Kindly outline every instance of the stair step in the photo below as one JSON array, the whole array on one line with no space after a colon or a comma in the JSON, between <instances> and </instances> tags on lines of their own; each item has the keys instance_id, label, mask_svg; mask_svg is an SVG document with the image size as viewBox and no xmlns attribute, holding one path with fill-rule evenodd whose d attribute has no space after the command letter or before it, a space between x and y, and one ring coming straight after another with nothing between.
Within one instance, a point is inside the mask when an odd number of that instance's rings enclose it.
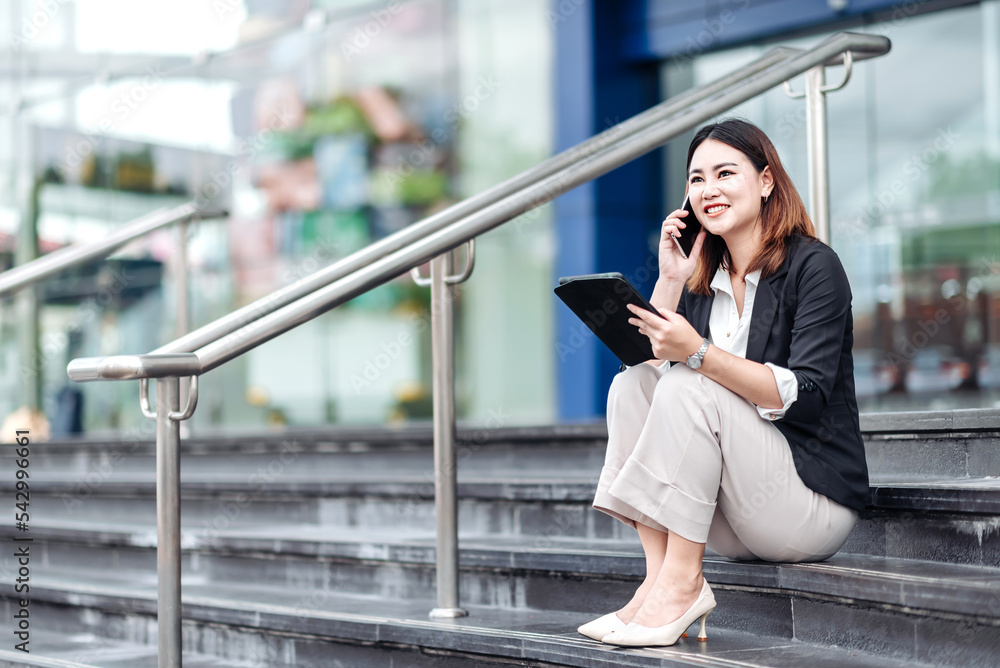
<instances>
[{"instance_id":1,"label":"stair step","mask_svg":"<svg viewBox=\"0 0 1000 668\"><path fill-rule=\"evenodd\" d=\"M243 482L184 482L182 486L182 512L184 529L208 535L277 524L312 525L331 531L373 526L400 531L435 531L435 511L431 485L401 477L391 480L316 479L310 478L276 480L260 490ZM990 477L977 479L876 482L871 489L870 503L842 551L856 554L980 565L1000 565L1000 479ZM525 480L512 477L502 481L465 477L459 483L459 525L462 535L491 534L501 536L568 537L636 542L636 532L591 507L595 483L571 478ZM48 479L36 473L31 485L33 525L88 522L145 525L148 534L155 534L155 484L151 481L111 481L79 495L73 481ZM13 507L13 482L0 480L0 506Z\"/></svg>"},{"instance_id":2,"label":"stair step","mask_svg":"<svg viewBox=\"0 0 1000 668\"><path fill-rule=\"evenodd\" d=\"M256 473L263 480L272 475L314 474L319 463L324 472L348 471L357 475L382 475L388 471L424 471L424 482L433 482L432 434L428 425L409 425L399 428L347 428L291 429L276 433L252 433L221 436L197 436L182 441L182 479L202 471L247 477ZM873 479L889 476L895 479L962 478L990 476L1000 469L1000 411L958 410L907 414L862 414L861 426ZM459 471L491 473L495 471L520 472L575 472L594 478L602 463L608 435L604 423L515 428L460 428L456 434ZM83 479L106 481L131 472L151 472L154 452L152 423L145 423L130 434L32 444L32 467L44 471L67 471ZM6 449L0 449L0 459L14 455Z\"/></svg>"},{"instance_id":3,"label":"stair step","mask_svg":"<svg viewBox=\"0 0 1000 668\"><path fill-rule=\"evenodd\" d=\"M432 599L391 601L332 593L304 598L301 593L273 587L239 585L184 586L184 647L197 643L211 645L224 636L232 646L233 660L252 660L271 667L324 668L335 665L388 665L386 650L397 652L402 666L524 665L541 666L654 666L783 667L840 668L845 665L898 668L920 665L920 652L935 661L934 649L915 644L906 656L886 657L873 655L851 647L824 646L799 640L761 636L712 627L709 616L709 642L700 643L689 637L668 648L614 648L578 635L574 629L594 615L553 611L503 610L469 607L470 616L453 620L428 619ZM34 591L40 615L50 618L63 616L62 625L100 626L125 614L124 626L139 628L153 626L155 585L124 587L118 582L45 579ZM86 614L62 606L68 604L83 606ZM120 663L100 662L93 666L116 668ZM971 657L967 648L962 658Z\"/></svg>"},{"instance_id":4,"label":"stair step","mask_svg":"<svg viewBox=\"0 0 1000 668\"><path fill-rule=\"evenodd\" d=\"M374 529L345 532L333 537L318 527L272 526L215 536L202 536L188 532L183 535L185 580L222 582L266 580L290 588L324 587L334 577L339 588L359 594L420 596L433 594L434 534L386 532ZM802 596L836 597L865 605L885 605L937 614L1000 618L1000 569L913 560L839 554L821 563L786 564L735 561L709 556L703 567L709 582L764 591L793 601ZM544 540L511 537L471 536L460 541L460 563L463 569L463 583L474 603L586 611L610 606L645 574L641 547L609 541L551 538ZM83 525L74 528L35 526L32 554L45 564L45 574L83 569L104 570L112 567L120 577L155 581L155 536L139 526L133 530ZM589 587L598 581L601 592L596 597Z\"/></svg>"},{"instance_id":5,"label":"stair step","mask_svg":"<svg viewBox=\"0 0 1000 668\"><path fill-rule=\"evenodd\" d=\"M280 501L285 498L330 498L353 497L405 499L412 502L433 501L433 483L412 476L384 474L375 480L353 475L344 479L314 471L310 476L285 476L262 485L242 479L230 480L225 477L206 475L181 477L183 499L215 499L229 495L244 495ZM871 509L896 510L894 509L1000 515L1000 476L984 476L976 478L940 478L915 481L886 478L872 479L868 504ZM520 501L592 502L596 486L596 476L579 479L569 475L525 478L523 474L499 471L493 478L474 477L460 473L458 477L459 496L464 499ZM48 498L54 512L63 507L62 515L71 515L93 498L119 500L123 498L138 499L155 504L155 475L133 476L128 480L106 481L81 495L79 481L60 475L37 475L31 486L33 494ZM8 481L0 481L0 494L13 495L13 485Z\"/></svg>"},{"instance_id":6,"label":"stair step","mask_svg":"<svg viewBox=\"0 0 1000 668\"><path fill-rule=\"evenodd\" d=\"M872 475L869 505L840 555L820 564L765 564L706 558L705 571L720 604L709 620L711 642L658 650L607 648L575 634L575 626L618 605L631 594L645 569L635 532L590 507L607 440L604 425L459 431L461 593L473 615L461 621L428 620L434 597L434 480L430 428L301 431L191 439L182 442L184 613L185 665L331 666L331 656L341 665L466 666L470 665L701 666L993 666L1000 655L1000 482L1000 414L949 412L908 416L861 416ZM0 651L0 664L81 668L155 665L156 529L153 447L150 429L117 441L80 441L33 444L31 457L32 637L76 646L37 645L44 651L19 664ZM9 619L13 597L10 556L0 556L0 614ZM0 505L13 506L12 481L0 479ZM0 447L0 470L6 470L10 449ZM4 525L0 541L17 532Z\"/></svg>"},{"instance_id":7,"label":"stair step","mask_svg":"<svg viewBox=\"0 0 1000 668\"><path fill-rule=\"evenodd\" d=\"M38 640L32 639L29 654L13 650L0 649L0 668L158 668L157 646L122 641L97 636L91 633L71 633L55 638L53 634ZM182 659L185 668L251 668L261 665L243 661L235 662L208 655L191 652L183 652Z\"/></svg>"}]
</instances>

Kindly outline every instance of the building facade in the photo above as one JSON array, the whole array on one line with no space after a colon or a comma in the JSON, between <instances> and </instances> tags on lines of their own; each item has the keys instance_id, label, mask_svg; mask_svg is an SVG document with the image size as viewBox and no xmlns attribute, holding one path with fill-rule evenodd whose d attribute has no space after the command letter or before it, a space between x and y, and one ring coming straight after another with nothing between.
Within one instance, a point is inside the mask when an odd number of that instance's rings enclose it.
<instances>
[{"instance_id":1,"label":"building facade","mask_svg":"<svg viewBox=\"0 0 1000 668\"><path fill-rule=\"evenodd\" d=\"M856 380L862 411L997 406L1000 389L1000 2L841 0L602 1L598 0L414 0L403 2L228 0L212 3L147 3L142 13L114 0L19 1L5 10L8 114L2 119L0 222L8 265L37 235L43 251L93 237L158 207L195 199L228 207L230 218L196 225L185 242L191 265L187 317L177 315L178 239L165 231L123 251L116 263L46 284L37 297L37 347L15 300L0 309L0 414L25 403L25 377L40 376L42 406L56 416L66 395L65 362L74 356L145 352L269 293L403 227L491 186L659 102L728 72L776 45L808 46L841 29L887 35L894 44L889 56L858 64L847 87L828 96L833 247L845 262L854 292ZM662 218L683 199L685 151L692 133L485 235L478 242L476 271L456 297L458 411L461 420L521 424L600 420L617 362L551 293L558 276L618 270L648 292L655 280L655 240ZM429 418L430 374L429 298L404 276L206 375L192 429L380 423ZM768 131L808 206L804 103L778 88L724 114L745 117ZM141 423L131 383L82 386L84 427L92 431Z\"/></svg>"}]
</instances>

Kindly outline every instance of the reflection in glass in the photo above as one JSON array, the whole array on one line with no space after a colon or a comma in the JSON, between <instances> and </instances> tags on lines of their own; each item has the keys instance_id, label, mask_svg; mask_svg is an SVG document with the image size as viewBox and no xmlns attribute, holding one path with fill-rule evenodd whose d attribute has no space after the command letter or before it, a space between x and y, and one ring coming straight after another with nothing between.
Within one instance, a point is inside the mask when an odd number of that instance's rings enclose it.
<instances>
[{"instance_id":1,"label":"reflection in glass","mask_svg":"<svg viewBox=\"0 0 1000 668\"><path fill-rule=\"evenodd\" d=\"M860 408L870 411L989 406L999 406L1000 310L1000 91L1000 13L997 1L867 25L859 29L889 36L894 43L890 55L857 66L849 86L828 96L830 151L832 242L849 272L854 296L856 382ZM726 114L745 117L761 125L771 136L804 198L808 198L804 106L778 88ZM689 64L691 83L696 86L760 55L770 44L702 56ZM684 81L675 64L665 64L665 81ZM816 43L826 35L815 35L795 41L778 41L791 46Z\"/></svg>"}]
</instances>

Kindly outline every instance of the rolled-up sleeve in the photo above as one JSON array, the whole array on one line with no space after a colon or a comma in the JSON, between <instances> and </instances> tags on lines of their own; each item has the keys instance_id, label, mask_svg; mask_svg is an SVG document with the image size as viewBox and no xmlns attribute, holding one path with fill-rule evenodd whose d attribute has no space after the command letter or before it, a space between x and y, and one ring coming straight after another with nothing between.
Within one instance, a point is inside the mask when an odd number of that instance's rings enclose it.
<instances>
[{"instance_id":1,"label":"rolled-up sleeve","mask_svg":"<svg viewBox=\"0 0 1000 668\"><path fill-rule=\"evenodd\" d=\"M780 398L784 405L779 409L770 409L757 406L758 413L766 420L777 420L783 418L787 410L798 399L798 381L794 373L789 369L768 362L764 365L771 369L775 379Z\"/></svg>"}]
</instances>

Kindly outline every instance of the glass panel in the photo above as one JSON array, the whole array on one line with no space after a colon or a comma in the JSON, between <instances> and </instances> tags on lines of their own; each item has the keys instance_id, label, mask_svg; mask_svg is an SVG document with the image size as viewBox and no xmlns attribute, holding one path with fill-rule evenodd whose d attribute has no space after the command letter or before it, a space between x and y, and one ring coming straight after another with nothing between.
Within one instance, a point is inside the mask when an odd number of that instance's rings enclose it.
<instances>
[{"instance_id":1,"label":"glass panel","mask_svg":"<svg viewBox=\"0 0 1000 668\"><path fill-rule=\"evenodd\" d=\"M375 6L352 0L292 3L269 0L235 0L135 3L112 0L67 2L21 45L25 52L45 52L43 74L3 87L4 99L23 101L21 114L0 119L6 142L0 142L0 233L12 249L34 186L38 193L38 230L45 249L96 237L150 210L192 200L223 203L233 212L229 222L192 225L188 235L190 328L198 327L538 162L550 153L551 32L544 5L530 0L431 0ZM375 423L430 417L429 293L403 276L206 375L192 428L273 424ZM477 269L456 300L458 415L473 422L544 422L553 418L551 261L554 247L547 210L522 223L479 240ZM60 413L68 357L148 352L178 335L176 232L164 232L121 252L113 264L76 274L77 299L72 278L47 284L42 313L46 413ZM100 383L72 387L84 395L84 421L88 430L143 426L135 383ZM1 413L8 414L20 402L16 370L23 365L12 305L0 321ZM4 25L15 26L38 2L27 0L0 11Z\"/></svg>"},{"instance_id":2,"label":"glass panel","mask_svg":"<svg viewBox=\"0 0 1000 668\"><path fill-rule=\"evenodd\" d=\"M870 411L1000 406L1000 166L998 131L1000 74L998 2L990 2L865 26L860 29L892 38L894 48L888 56L856 65L850 85L828 96L832 243L848 270L854 297L856 382L860 409ZM804 101L791 99L778 88L724 115L745 117L761 126L774 142L808 206ZM693 84L704 83L761 54L770 44L702 56L691 63ZM814 44L826 34L779 43L797 47ZM828 81L840 80L840 68L830 68ZM670 63L664 66L666 81L683 79L670 73ZM802 76L792 86L801 91Z\"/></svg>"}]
</instances>

